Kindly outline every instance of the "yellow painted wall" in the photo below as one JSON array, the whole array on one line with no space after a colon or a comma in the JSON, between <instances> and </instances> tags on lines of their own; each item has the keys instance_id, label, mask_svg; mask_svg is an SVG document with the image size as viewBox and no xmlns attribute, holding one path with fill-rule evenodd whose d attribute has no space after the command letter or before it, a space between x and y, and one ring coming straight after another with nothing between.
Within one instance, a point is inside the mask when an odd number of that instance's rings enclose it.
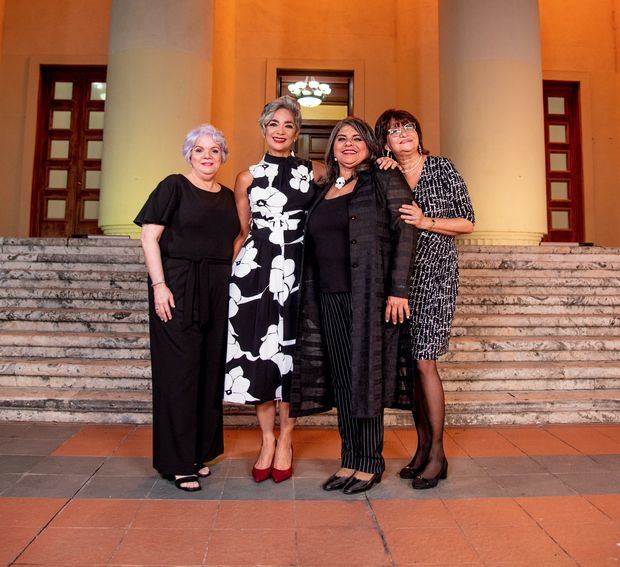
<instances>
[{"instance_id":1,"label":"yellow painted wall","mask_svg":"<svg viewBox=\"0 0 620 567\"><path fill-rule=\"evenodd\" d=\"M582 140L584 160L585 208L585 220L586 240L605 246L620 246L620 127L620 0L539 0L541 25L543 78L554 80L581 81Z\"/></svg>"},{"instance_id":2,"label":"yellow painted wall","mask_svg":"<svg viewBox=\"0 0 620 567\"><path fill-rule=\"evenodd\" d=\"M275 82L268 74L276 60L281 66L315 68L356 68L355 87L364 93L354 99L354 113L372 124L383 110L397 104L417 112L423 125L428 118L430 148L438 149L437 64L437 45L428 39L430 33L436 35L436 1L374 0L315 0L310 3L288 0L215 0L212 121L227 134L233 152L221 175L223 183L234 183L234 174L259 160L263 150L263 142L256 121L266 101L275 97ZM429 90L423 88L422 71L430 67L436 67L430 70L426 83ZM416 36L415 27L425 27L424 31Z\"/></svg>"},{"instance_id":3,"label":"yellow painted wall","mask_svg":"<svg viewBox=\"0 0 620 567\"><path fill-rule=\"evenodd\" d=\"M110 0L5 0L0 69L0 185L0 235L15 236L27 236L29 230L30 208L39 70L40 64L106 64Z\"/></svg>"}]
</instances>

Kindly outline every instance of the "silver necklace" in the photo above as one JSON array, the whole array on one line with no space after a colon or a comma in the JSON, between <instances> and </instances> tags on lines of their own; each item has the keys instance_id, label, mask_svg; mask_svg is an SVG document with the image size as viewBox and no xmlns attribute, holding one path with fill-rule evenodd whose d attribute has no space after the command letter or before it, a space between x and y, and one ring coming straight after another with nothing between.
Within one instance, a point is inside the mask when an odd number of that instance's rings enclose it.
<instances>
[{"instance_id":1,"label":"silver necklace","mask_svg":"<svg viewBox=\"0 0 620 567\"><path fill-rule=\"evenodd\" d=\"M421 153L415 163L411 168L407 169L400 168L402 173L404 174L409 173L416 170L420 163L422 159L423 155Z\"/></svg>"}]
</instances>

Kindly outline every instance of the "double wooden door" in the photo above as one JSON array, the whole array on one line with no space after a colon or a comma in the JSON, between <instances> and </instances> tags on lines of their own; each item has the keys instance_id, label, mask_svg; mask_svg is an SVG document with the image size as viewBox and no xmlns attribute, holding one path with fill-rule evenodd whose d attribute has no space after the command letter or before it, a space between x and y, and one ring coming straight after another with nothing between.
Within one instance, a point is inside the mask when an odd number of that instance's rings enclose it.
<instances>
[{"instance_id":1,"label":"double wooden door","mask_svg":"<svg viewBox=\"0 0 620 567\"><path fill-rule=\"evenodd\" d=\"M74 67L59 66L42 66L41 73L32 197L30 232L32 236L55 237L66 237L78 235L99 234L98 217L106 85L106 68L102 66Z\"/></svg>"}]
</instances>

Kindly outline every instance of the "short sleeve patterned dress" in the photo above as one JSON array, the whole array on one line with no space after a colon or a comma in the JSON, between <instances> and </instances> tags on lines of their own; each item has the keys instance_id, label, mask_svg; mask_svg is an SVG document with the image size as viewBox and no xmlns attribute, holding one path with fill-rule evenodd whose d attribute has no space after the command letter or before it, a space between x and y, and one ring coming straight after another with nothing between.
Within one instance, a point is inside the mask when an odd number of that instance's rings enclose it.
<instances>
[{"instance_id":1,"label":"short sleeve patterned dress","mask_svg":"<svg viewBox=\"0 0 620 567\"><path fill-rule=\"evenodd\" d=\"M412 314L412 355L414 360L435 360L440 356L448 352L450 333L456 305L459 283L458 258L454 237L420 229L419 233L410 294L410 302ZM418 182L413 191L413 199L422 210L425 216L432 218L463 218L475 222L473 207L464 181L450 160L439 156L427 156Z\"/></svg>"},{"instance_id":2,"label":"short sleeve patterned dress","mask_svg":"<svg viewBox=\"0 0 620 567\"><path fill-rule=\"evenodd\" d=\"M253 178L248 191L251 214L250 232L234 263L230 284L229 312L224 401L243 404L255 404L275 400L289 401L297 320L300 270L306 215L315 194L311 161L293 157L276 157L266 154L259 163L248 168Z\"/></svg>"}]
</instances>

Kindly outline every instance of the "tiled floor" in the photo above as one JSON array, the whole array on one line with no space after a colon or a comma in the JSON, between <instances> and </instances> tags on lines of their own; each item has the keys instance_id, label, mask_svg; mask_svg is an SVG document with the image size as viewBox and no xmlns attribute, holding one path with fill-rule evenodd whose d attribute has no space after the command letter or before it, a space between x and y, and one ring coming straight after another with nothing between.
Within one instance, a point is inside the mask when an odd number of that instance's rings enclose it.
<instances>
[{"instance_id":1,"label":"tiled floor","mask_svg":"<svg viewBox=\"0 0 620 567\"><path fill-rule=\"evenodd\" d=\"M274 565L395 566L415 565L595 566L620 564L620 425L454 428L447 430L445 442L450 462L449 478L432 491L415 491L396 475L416 446L415 432L403 429L386 430L385 451L387 470L382 483L366 494L352 497L322 491L319 484L337 468L339 445L337 431L322 429L300 429L295 432L295 476L279 486L269 481L257 486L248 475L259 441L256 430L227 429L226 454L213 465L213 475L204 482L201 493L183 493L155 474L150 465L151 428L131 426L97 426L0 423L0 565L184 565Z\"/></svg>"}]
</instances>

